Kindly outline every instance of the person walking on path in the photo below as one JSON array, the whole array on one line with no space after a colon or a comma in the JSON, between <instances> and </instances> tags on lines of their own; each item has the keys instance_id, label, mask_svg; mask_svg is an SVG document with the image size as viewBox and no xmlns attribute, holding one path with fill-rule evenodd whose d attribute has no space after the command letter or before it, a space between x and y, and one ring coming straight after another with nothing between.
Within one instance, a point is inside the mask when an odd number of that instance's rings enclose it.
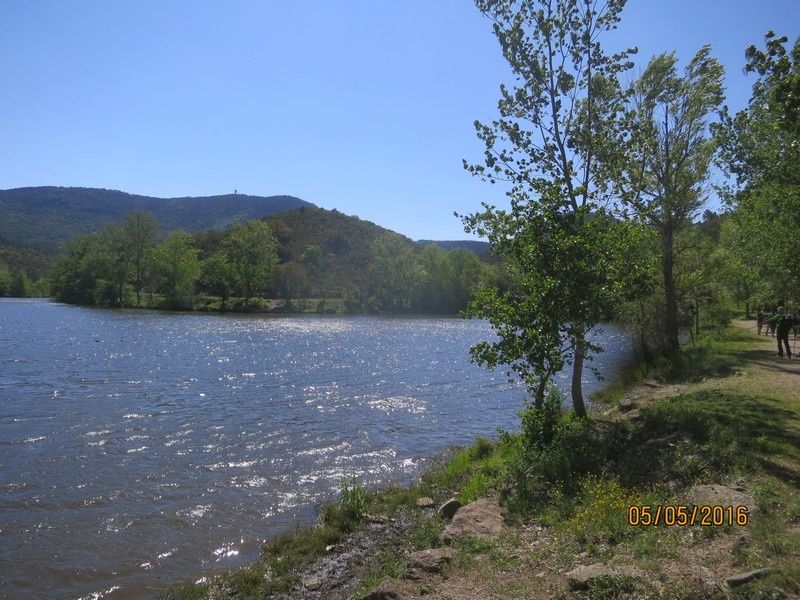
<instances>
[{"instance_id":1,"label":"person walking on path","mask_svg":"<svg viewBox=\"0 0 800 600\"><path fill-rule=\"evenodd\" d=\"M785 348L788 359L792 356L791 348L789 344L789 334L794 324L794 319L789 315L784 314L784 307L779 307L776 314L771 320L772 325L776 333L778 348L778 355L782 358L784 354L782 343Z\"/></svg>"},{"instance_id":2,"label":"person walking on path","mask_svg":"<svg viewBox=\"0 0 800 600\"><path fill-rule=\"evenodd\" d=\"M774 309L769 309L765 316L766 331L765 335L772 335L774 338L775 330L775 320L778 315L772 310Z\"/></svg>"},{"instance_id":3,"label":"person walking on path","mask_svg":"<svg viewBox=\"0 0 800 600\"><path fill-rule=\"evenodd\" d=\"M757 314L757 332L759 336L761 335L763 326L764 325L765 315L763 309L759 308Z\"/></svg>"}]
</instances>

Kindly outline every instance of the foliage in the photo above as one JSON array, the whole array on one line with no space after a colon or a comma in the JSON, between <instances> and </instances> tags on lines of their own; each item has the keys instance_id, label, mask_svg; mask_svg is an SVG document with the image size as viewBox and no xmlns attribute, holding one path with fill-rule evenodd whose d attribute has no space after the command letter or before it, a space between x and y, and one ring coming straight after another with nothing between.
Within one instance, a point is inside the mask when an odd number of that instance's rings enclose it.
<instances>
[{"instance_id":1,"label":"foliage","mask_svg":"<svg viewBox=\"0 0 800 600\"><path fill-rule=\"evenodd\" d=\"M627 119L631 138L628 143L620 146L620 170L614 180L622 198L623 212L630 210L635 218L656 230L659 241L658 252L664 297L663 308L663 328L664 348L671 356L676 356L679 348L679 318L680 300L677 280L681 275L676 264L678 260L677 238L689 229L693 219L705 201L705 187L716 144L710 134L710 116L720 109L723 98L723 68L710 54L710 48L704 45L687 65L682 76L677 73L677 58L674 53L662 54L651 59L643 74L632 86Z\"/></svg>"},{"instance_id":2,"label":"foliage","mask_svg":"<svg viewBox=\"0 0 800 600\"><path fill-rule=\"evenodd\" d=\"M200 281L202 288L219 297L220 299L220 311L226 310L226 303L234 290L236 279L236 275L232 264L226 253L222 251L217 251L203 261Z\"/></svg>"},{"instance_id":3,"label":"foliage","mask_svg":"<svg viewBox=\"0 0 800 600\"><path fill-rule=\"evenodd\" d=\"M624 0L609 1L602 6L559 0L508 2L477 0L477 7L493 21L494 33L519 84L512 89L501 86L500 117L489 125L474 123L485 148L483 164L465 165L469 172L489 182L506 181L512 210L506 212L484 204L484 211L464 218L466 230L488 237L496 253L509 264L516 281L510 293L489 289L471 306L472 314L488 318L501 339L497 344L485 343L473 349L473 358L487 366L507 364L521 377L539 403L549 378L571 358L573 371L572 400L576 413L585 415L581 387L583 362L595 349L586 340L587 331L611 310L613 281L605 259L611 253L602 217L603 204L609 199L610 183L602 157L610 146L624 139L621 116L623 97L617 74L629 68L631 50L610 56L604 53L599 39L618 24Z\"/></svg>"},{"instance_id":4,"label":"foliage","mask_svg":"<svg viewBox=\"0 0 800 600\"><path fill-rule=\"evenodd\" d=\"M193 307L196 282L200 274L201 265L198 256L198 251L194 244L192 236L186 232L178 230L171 233L164 242L154 249L155 270L160 281L159 289L165 295L165 307L172 309L187 309Z\"/></svg>"},{"instance_id":5,"label":"foliage","mask_svg":"<svg viewBox=\"0 0 800 600\"><path fill-rule=\"evenodd\" d=\"M631 533L631 528L628 522L628 508L638 500L636 495L624 488L616 478L590 474L580 481L576 496L577 508L566 525L582 540L587 541L616 543L621 538Z\"/></svg>"},{"instance_id":6,"label":"foliage","mask_svg":"<svg viewBox=\"0 0 800 600\"><path fill-rule=\"evenodd\" d=\"M157 225L147 214L131 214L123 223L112 223L100 232L76 238L68 244L53 272L52 296L62 301L103 306L147 305L186 309L259 310L271 306L263 298L284 299L283 310L301 310L303 302L293 303L300 298L315 298L306 304L321 312L346 309L352 312L409 312L454 313L465 307L470 295L484 283L495 278L496 269L482 262L471 252L461 249L446 251L436 246L422 247L401 236L355 218L319 209L303 209L264 220L247 223L225 232L209 231L183 238L188 252L190 245L201 264L199 274L187 273L181 290L175 287L175 265L167 264L166 249L156 250ZM187 281L194 281L190 291Z\"/></svg>"},{"instance_id":7,"label":"foliage","mask_svg":"<svg viewBox=\"0 0 800 600\"><path fill-rule=\"evenodd\" d=\"M800 135L798 99L800 95L800 39L787 48L788 39L768 31L763 50L751 45L746 52L746 71L758 75L748 107L731 117L727 112L718 132L721 139L720 165L736 178L736 186L726 188L727 199L735 209L732 217L736 227L736 246L755 271L760 284L759 297L772 302L798 298L800 287L800 264L791 258L797 254L793 243L800 224L800 192L798 176L800 172Z\"/></svg>"},{"instance_id":8,"label":"foliage","mask_svg":"<svg viewBox=\"0 0 800 600\"><path fill-rule=\"evenodd\" d=\"M420 287L424 274L421 265L415 260L412 248L403 243L399 236L386 235L377 239L373 242L371 250L373 261L370 271L372 277L374 294L377 307L382 311L391 312L407 312L415 304L420 292Z\"/></svg>"},{"instance_id":9,"label":"foliage","mask_svg":"<svg viewBox=\"0 0 800 600\"><path fill-rule=\"evenodd\" d=\"M154 245L157 227L157 222L152 215L142 212L134 212L127 216L123 226L122 233L124 240L125 251L131 264L132 274L132 283L136 296L136 305L141 307L141 292L146 283L148 267L151 267L152 259L151 253Z\"/></svg>"},{"instance_id":10,"label":"foliage","mask_svg":"<svg viewBox=\"0 0 800 600\"><path fill-rule=\"evenodd\" d=\"M269 225L262 221L252 221L234 227L224 240L223 245L240 293L246 306L251 297L263 295L270 273L278 263L277 242Z\"/></svg>"}]
</instances>

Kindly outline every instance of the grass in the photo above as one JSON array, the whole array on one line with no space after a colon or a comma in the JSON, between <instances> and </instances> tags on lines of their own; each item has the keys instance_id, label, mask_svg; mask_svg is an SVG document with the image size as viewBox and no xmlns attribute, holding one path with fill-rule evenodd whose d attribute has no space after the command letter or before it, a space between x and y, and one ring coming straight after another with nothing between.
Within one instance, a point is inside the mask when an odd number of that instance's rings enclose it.
<instances>
[{"instance_id":1,"label":"grass","mask_svg":"<svg viewBox=\"0 0 800 600\"><path fill-rule=\"evenodd\" d=\"M395 552L385 551L381 551L377 556L371 569L366 576L362 579L361 584L354 595L357 598L364 596L376 588L382 579L387 578L399 578L406 574L407 568L406 562L401 555Z\"/></svg>"}]
</instances>

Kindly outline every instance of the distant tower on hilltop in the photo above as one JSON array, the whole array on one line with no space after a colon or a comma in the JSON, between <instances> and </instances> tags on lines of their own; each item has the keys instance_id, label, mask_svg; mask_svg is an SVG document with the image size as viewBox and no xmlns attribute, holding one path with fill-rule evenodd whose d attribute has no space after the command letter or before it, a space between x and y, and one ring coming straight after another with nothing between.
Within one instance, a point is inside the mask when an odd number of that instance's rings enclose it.
<instances>
[{"instance_id":1,"label":"distant tower on hilltop","mask_svg":"<svg viewBox=\"0 0 800 600\"><path fill-rule=\"evenodd\" d=\"M238 190L236 188L234 192L235 195L238 194Z\"/></svg>"}]
</instances>

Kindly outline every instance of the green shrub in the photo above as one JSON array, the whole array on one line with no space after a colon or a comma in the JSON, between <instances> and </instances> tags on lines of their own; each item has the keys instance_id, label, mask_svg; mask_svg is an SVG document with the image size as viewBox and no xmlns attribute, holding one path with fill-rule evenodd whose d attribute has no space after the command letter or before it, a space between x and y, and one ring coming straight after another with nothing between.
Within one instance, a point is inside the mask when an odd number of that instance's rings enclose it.
<instances>
[{"instance_id":1,"label":"green shrub","mask_svg":"<svg viewBox=\"0 0 800 600\"><path fill-rule=\"evenodd\" d=\"M358 483L345 480L342 485L342 496L338 504L334 503L325 506L322 511L322 520L325 525L345 532L352 530L364 517L367 498L366 492Z\"/></svg>"},{"instance_id":2,"label":"green shrub","mask_svg":"<svg viewBox=\"0 0 800 600\"><path fill-rule=\"evenodd\" d=\"M521 421L521 433L524 446L528 452L537 452L549 447L553 442L557 435L563 419L562 409L563 397L561 392L556 386L551 386L541 406L537 408L536 404L529 404L524 412L520 413Z\"/></svg>"}]
</instances>

